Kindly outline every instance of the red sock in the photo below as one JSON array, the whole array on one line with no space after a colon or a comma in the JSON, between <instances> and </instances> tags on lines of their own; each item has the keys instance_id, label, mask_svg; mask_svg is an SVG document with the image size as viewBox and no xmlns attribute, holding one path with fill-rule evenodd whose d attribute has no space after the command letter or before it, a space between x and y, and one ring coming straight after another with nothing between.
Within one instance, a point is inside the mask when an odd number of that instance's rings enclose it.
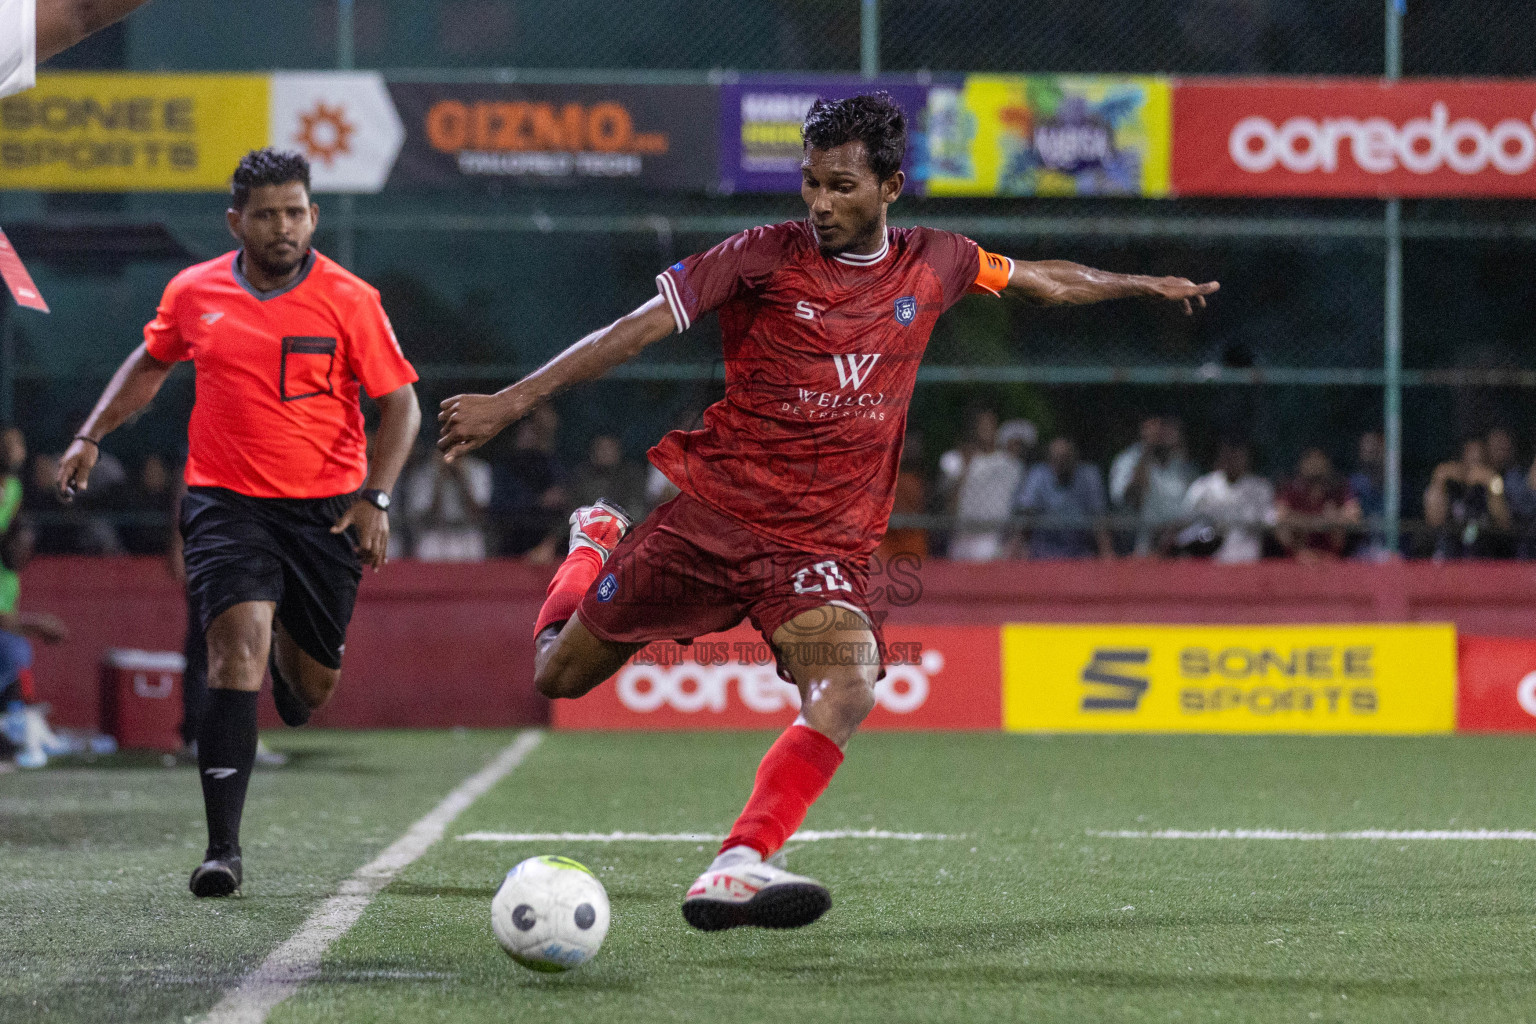
<instances>
[{"instance_id":1,"label":"red sock","mask_svg":"<svg viewBox=\"0 0 1536 1024\"><path fill-rule=\"evenodd\" d=\"M602 568L603 560L597 551L588 547L577 547L568 554L552 580L536 621L535 638L549 626L565 622L574 614L584 595Z\"/></svg>"},{"instance_id":2,"label":"red sock","mask_svg":"<svg viewBox=\"0 0 1536 1024\"><path fill-rule=\"evenodd\" d=\"M805 725L794 724L779 737L760 763L752 795L721 848L721 852L735 846L748 846L766 858L779 849L803 822L810 807L827 787L844 758L843 752L825 735Z\"/></svg>"},{"instance_id":3,"label":"red sock","mask_svg":"<svg viewBox=\"0 0 1536 1024\"><path fill-rule=\"evenodd\" d=\"M23 702L28 704L37 703L39 699L36 689L34 676L31 666L18 670L17 676L20 697Z\"/></svg>"}]
</instances>

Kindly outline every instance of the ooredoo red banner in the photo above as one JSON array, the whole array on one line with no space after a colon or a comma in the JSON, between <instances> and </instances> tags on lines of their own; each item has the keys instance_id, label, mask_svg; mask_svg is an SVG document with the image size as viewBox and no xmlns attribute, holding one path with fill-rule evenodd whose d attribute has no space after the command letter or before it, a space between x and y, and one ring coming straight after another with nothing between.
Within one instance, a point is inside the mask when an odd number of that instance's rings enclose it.
<instances>
[{"instance_id":1,"label":"ooredoo red banner","mask_svg":"<svg viewBox=\"0 0 1536 1024\"><path fill-rule=\"evenodd\" d=\"M1460 636L1458 640L1459 657L1457 726L1460 731L1527 732L1536 730L1536 639Z\"/></svg>"},{"instance_id":2,"label":"ooredoo red banner","mask_svg":"<svg viewBox=\"0 0 1536 1024\"><path fill-rule=\"evenodd\" d=\"M1536 81L1418 80L1391 84L1377 79L1223 79L1176 83L1173 100L1172 191L1179 195L1366 197L1536 197Z\"/></svg>"},{"instance_id":3,"label":"ooredoo red banner","mask_svg":"<svg viewBox=\"0 0 1536 1024\"><path fill-rule=\"evenodd\" d=\"M673 643L652 644L614 676L582 699L554 701L551 719L556 728L622 730L783 729L796 717L800 701L796 688L779 678L768 644L755 631L746 626L701 639L687 648ZM886 626L886 674L876 686L876 706L862 728L876 730L997 730L1001 728L1001 653L998 627Z\"/></svg>"}]
</instances>

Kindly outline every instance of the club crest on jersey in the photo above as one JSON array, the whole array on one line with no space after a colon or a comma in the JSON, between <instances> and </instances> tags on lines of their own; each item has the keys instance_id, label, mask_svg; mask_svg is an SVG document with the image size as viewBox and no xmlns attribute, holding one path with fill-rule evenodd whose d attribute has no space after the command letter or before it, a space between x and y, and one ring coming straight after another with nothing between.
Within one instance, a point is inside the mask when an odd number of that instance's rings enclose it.
<instances>
[{"instance_id":1,"label":"club crest on jersey","mask_svg":"<svg viewBox=\"0 0 1536 1024\"><path fill-rule=\"evenodd\" d=\"M904 326L911 323L915 317L917 310L917 305L914 296L904 296L894 301L894 315L898 323Z\"/></svg>"}]
</instances>

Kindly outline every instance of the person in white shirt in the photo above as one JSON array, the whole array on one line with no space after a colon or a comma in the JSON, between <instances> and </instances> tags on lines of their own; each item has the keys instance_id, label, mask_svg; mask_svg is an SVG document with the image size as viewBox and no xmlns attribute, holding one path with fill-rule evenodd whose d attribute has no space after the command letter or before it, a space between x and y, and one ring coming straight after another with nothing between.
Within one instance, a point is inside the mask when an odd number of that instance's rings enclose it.
<instances>
[{"instance_id":1,"label":"person in white shirt","mask_svg":"<svg viewBox=\"0 0 1536 1024\"><path fill-rule=\"evenodd\" d=\"M1194 530L1207 525L1221 540L1212 557L1219 563L1241 563L1258 561L1262 555L1264 534L1274 525L1276 518L1273 487L1268 481L1250 472L1250 451L1246 443L1229 439L1220 444L1215 471L1196 479L1190 486L1184 498L1184 516L1195 523Z\"/></svg>"},{"instance_id":2,"label":"person in white shirt","mask_svg":"<svg viewBox=\"0 0 1536 1024\"><path fill-rule=\"evenodd\" d=\"M1197 473L1183 451L1183 425L1174 417L1149 417L1142 423L1139 441L1117 455L1111 466L1109 489L1110 501L1117 512L1137 516L1139 523L1133 551L1142 556L1158 553L1166 547L1164 536L1181 515L1183 498Z\"/></svg>"},{"instance_id":3,"label":"person in white shirt","mask_svg":"<svg viewBox=\"0 0 1536 1024\"><path fill-rule=\"evenodd\" d=\"M426 561L484 561L488 555L486 516L492 493L492 468L485 460L469 457L448 464L438 452L433 452L405 476L402 491L405 519L413 538L412 553L415 558Z\"/></svg>"},{"instance_id":4,"label":"person in white shirt","mask_svg":"<svg viewBox=\"0 0 1536 1024\"><path fill-rule=\"evenodd\" d=\"M1023 465L1019 458L998 445L999 426L996 412L983 410L973 414L971 438L965 447L946 452L940 459L940 491L952 496L953 510L960 524L950 541L948 555L952 560L987 561L1003 556L1007 530L1000 525L988 526L984 523L1000 523L1011 516L1014 497L1023 475Z\"/></svg>"},{"instance_id":5,"label":"person in white shirt","mask_svg":"<svg viewBox=\"0 0 1536 1024\"><path fill-rule=\"evenodd\" d=\"M72 46L94 33L116 22L144 4L147 0L0 0L0 97L8 96L32 87L35 83L36 65Z\"/></svg>"}]
</instances>

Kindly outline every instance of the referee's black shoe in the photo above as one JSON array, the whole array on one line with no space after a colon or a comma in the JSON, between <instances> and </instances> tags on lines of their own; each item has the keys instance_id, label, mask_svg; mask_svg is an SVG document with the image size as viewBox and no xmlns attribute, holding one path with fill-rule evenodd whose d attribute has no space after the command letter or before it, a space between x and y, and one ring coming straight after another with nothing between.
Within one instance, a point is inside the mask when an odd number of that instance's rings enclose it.
<instances>
[{"instance_id":1,"label":"referee's black shoe","mask_svg":"<svg viewBox=\"0 0 1536 1024\"><path fill-rule=\"evenodd\" d=\"M210 847L205 854L206 860L193 871L189 883L189 888L194 895L200 898L230 896L238 891L243 878L241 857L238 846L218 850Z\"/></svg>"},{"instance_id":2,"label":"referee's black shoe","mask_svg":"<svg viewBox=\"0 0 1536 1024\"><path fill-rule=\"evenodd\" d=\"M272 688L274 703L281 719L289 726L296 728L305 725L309 721L312 710L308 703L290 687L279 672L276 655L276 637L274 636L269 655L269 669L272 680Z\"/></svg>"}]
</instances>

